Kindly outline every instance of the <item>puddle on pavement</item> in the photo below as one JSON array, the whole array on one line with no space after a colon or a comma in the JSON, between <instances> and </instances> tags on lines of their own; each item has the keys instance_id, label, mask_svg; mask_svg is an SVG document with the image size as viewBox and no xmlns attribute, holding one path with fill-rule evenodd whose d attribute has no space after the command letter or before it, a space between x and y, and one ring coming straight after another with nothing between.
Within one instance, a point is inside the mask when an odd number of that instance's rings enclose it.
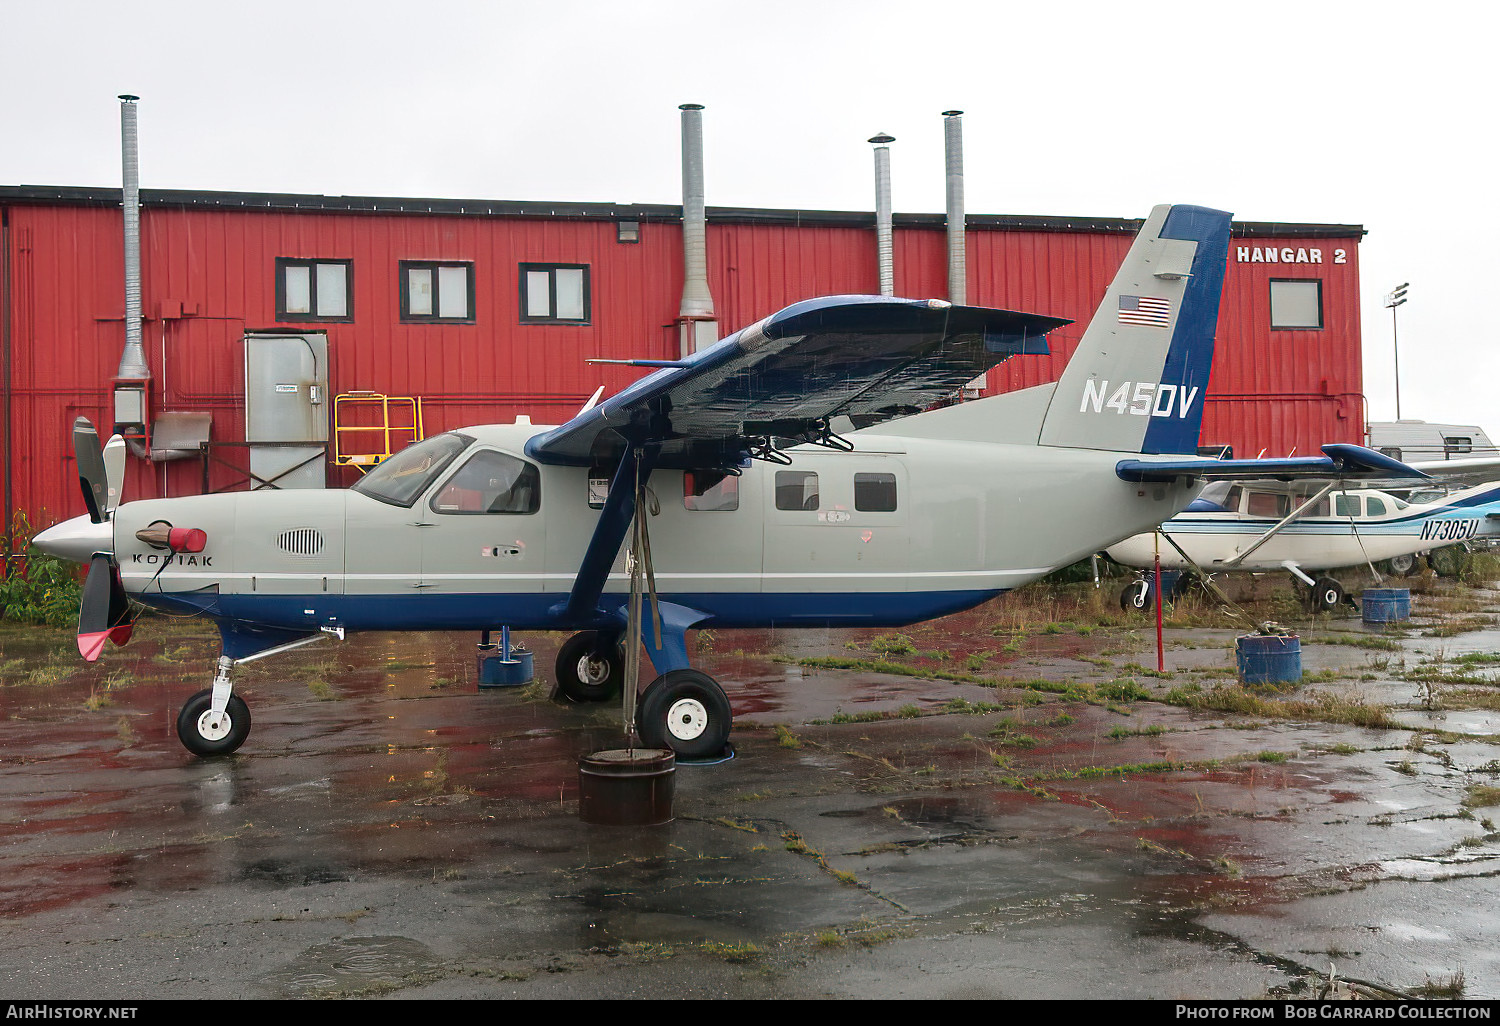
<instances>
[{"instance_id":1,"label":"puddle on pavement","mask_svg":"<svg viewBox=\"0 0 1500 1026\"><path fill-rule=\"evenodd\" d=\"M372 936L348 938L312 947L284 969L270 976L266 981L290 997L371 996L415 982L422 975L431 973L441 963L426 945L408 938Z\"/></svg>"}]
</instances>

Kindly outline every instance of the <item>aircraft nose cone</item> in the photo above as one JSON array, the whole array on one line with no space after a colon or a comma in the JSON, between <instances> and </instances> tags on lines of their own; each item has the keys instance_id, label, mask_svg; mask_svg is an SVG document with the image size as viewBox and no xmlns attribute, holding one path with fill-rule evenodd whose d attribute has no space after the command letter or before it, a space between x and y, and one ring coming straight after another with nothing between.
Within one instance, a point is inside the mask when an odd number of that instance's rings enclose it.
<instances>
[{"instance_id":1,"label":"aircraft nose cone","mask_svg":"<svg viewBox=\"0 0 1500 1026\"><path fill-rule=\"evenodd\" d=\"M79 516L56 525L36 535L31 543L42 552L78 563L87 564L95 553L105 553L112 554L114 546L113 524L108 521L94 524L87 516Z\"/></svg>"}]
</instances>

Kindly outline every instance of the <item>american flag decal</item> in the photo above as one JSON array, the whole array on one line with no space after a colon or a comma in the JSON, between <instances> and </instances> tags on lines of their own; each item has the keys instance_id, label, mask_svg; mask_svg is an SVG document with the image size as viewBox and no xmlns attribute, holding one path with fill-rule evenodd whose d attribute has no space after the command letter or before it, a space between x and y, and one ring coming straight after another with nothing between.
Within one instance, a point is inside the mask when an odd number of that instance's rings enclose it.
<instances>
[{"instance_id":1,"label":"american flag decal","mask_svg":"<svg viewBox=\"0 0 1500 1026\"><path fill-rule=\"evenodd\" d=\"M1119 299L1118 319L1120 323L1164 328L1169 326L1170 314L1170 300L1163 298L1121 295Z\"/></svg>"}]
</instances>

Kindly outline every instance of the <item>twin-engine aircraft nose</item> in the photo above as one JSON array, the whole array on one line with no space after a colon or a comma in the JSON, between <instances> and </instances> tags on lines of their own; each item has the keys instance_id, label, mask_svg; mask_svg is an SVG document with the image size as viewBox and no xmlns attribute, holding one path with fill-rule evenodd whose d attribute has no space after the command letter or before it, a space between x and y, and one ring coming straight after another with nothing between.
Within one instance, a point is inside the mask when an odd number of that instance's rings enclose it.
<instances>
[{"instance_id":1,"label":"twin-engine aircraft nose","mask_svg":"<svg viewBox=\"0 0 1500 1026\"><path fill-rule=\"evenodd\" d=\"M95 523L86 515L62 522L36 535L31 543L42 552L81 564L88 564L95 553L113 554L114 544L114 529L111 520Z\"/></svg>"}]
</instances>

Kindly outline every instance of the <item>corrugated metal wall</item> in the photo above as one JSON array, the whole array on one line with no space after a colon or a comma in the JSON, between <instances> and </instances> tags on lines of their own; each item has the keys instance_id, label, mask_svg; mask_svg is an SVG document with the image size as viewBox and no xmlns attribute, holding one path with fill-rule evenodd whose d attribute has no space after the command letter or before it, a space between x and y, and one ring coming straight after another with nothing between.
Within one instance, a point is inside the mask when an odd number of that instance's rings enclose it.
<instances>
[{"instance_id":1,"label":"corrugated metal wall","mask_svg":"<svg viewBox=\"0 0 1500 1026\"><path fill-rule=\"evenodd\" d=\"M154 410L212 410L215 440L242 439L243 334L278 328L325 330L329 339L331 388L424 396L429 432L530 414L539 424L565 421L600 383L612 394L640 375L635 369L585 363L589 357L675 357L682 268L680 227L671 223L642 222L639 243L620 243L612 220L268 211L147 206L142 212L144 341L153 376ZM6 208L10 274L8 313L13 354L11 476L14 505L40 524L81 512L69 442L71 421L81 414L108 428L109 392L124 338L120 210L102 205L17 203ZM1321 247L1323 263L1240 262L1233 243L1203 442L1235 445L1237 455L1307 453L1323 442L1361 439L1357 239L1257 239L1253 245L1265 249ZM1065 316L1080 322L1052 334L1052 356L1014 359L990 374L990 390L1001 391L1056 380L1131 240L1125 234L971 229L968 233L971 303ZM872 228L807 224L723 223L709 220L709 279L722 335L802 298L878 292ZM275 319L276 258L352 260L353 322L279 325ZM398 263L403 260L465 260L476 267L473 324L406 324L400 320ZM593 318L588 325L522 324L519 318L518 265L523 262L589 264ZM946 296L946 239L942 229L897 227L895 238L896 294L923 298ZM1324 280L1325 329L1275 332L1269 326L1269 280L1303 276ZM203 468L195 461L153 466L131 459L127 498L198 492ZM236 474L218 467L211 486L229 485ZM335 468L331 483L349 483L355 471ZM1333 263L1333 248L1344 249L1345 263Z\"/></svg>"}]
</instances>

